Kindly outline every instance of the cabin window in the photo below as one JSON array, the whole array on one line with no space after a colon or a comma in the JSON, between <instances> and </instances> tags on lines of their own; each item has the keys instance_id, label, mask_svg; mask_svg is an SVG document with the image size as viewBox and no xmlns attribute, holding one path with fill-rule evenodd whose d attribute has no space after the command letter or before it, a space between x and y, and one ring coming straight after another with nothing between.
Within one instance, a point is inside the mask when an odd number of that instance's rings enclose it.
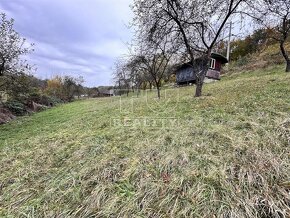
<instances>
[{"instance_id":1,"label":"cabin window","mask_svg":"<svg viewBox=\"0 0 290 218\"><path fill-rule=\"evenodd\" d=\"M216 60L212 58L210 61L210 69L215 69L216 65Z\"/></svg>"}]
</instances>

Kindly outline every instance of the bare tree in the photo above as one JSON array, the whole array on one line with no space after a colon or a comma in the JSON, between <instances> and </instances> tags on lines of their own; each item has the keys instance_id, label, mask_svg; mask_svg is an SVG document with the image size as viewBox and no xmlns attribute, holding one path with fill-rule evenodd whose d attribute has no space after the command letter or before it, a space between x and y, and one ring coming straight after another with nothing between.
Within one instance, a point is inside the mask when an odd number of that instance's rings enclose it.
<instances>
[{"instance_id":1,"label":"bare tree","mask_svg":"<svg viewBox=\"0 0 290 218\"><path fill-rule=\"evenodd\" d=\"M114 77L114 81L119 90L119 92L120 96L123 92L125 89L128 97L130 91L132 82L131 79L132 78L130 70L127 65L128 63L126 59L125 58L121 58L115 62Z\"/></svg>"},{"instance_id":2,"label":"bare tree","mask_svg":"<svg viewBox=\"0 0 290 218\"><path fill-rule=\"evenodd\" d=\"M165 46L155 45L151 43L148 43L144 46L139 46L136 51L126 58L120 59L115 63L115 76L114 80L119 89L127 89L127 96L131 88L133 92L136 90L138 95L141 86L146 87L149 82L150 90L153 84L157 90L157 95L160 100L161 95L160 92L162 80L164 79L167 74L169 64L171 56L169 52L165 52Z\"/></svg>"},{"instance_id":3,"label":"bare tree","mask_svg":"<svg viewBox=\"0 0 290 218\"><path fill-rule=\"evenodd\" d=\"M197 72L196 91L195 96L198 97L202 95L203 82L209 66L209 62L212 51L216 45L224 35L224 30L230 17L237 13L238 9L248 2L245 0L230 0L226 1L222 0L144 0L134 0L134 3L132 7L135 15L134 24L136 28L138 37L148 41L152 41L159 43L169 39L174 46L179 48L179 54L185 54L193 66L196 58L204 57L203 65L198 73Z\"/></svg>"},{"instance_id":4,"label":"bare tree","mask_svg":"<svg viewBox=\"0 0 290 218\"><path fill-rule=\"evenodd\" d=\"M127 61L125 65L126 70L128 71L128 76L131 84L132 92L139 91L139 90L143 82L144 82L143 74L142 70L141 72L138 65L138 61L135 57L131 56Z\"/></svg>"},{"instance_id":5,"label":"bare tree","mask_svg":"<svg viewBox=\"0 0 290 218\"><path fill-rule=\"evenodd\" d=\"M82 76L78 76L80 77L74 78L75 82L75 93L78 97L79 100L81 96L81 95L85 93L85 89L83 85L83 84L85 81L83 77Z\"/></svg>"},{"instance_id":6,"label":"bare tree","mask_svg":"<svg viewBox=\"0 0 290 218\"><path fill-rule=\"evenodd\" d=\"M269 37L273 39L279 43L281 52L286 62L286 72L290 72L290 58L285 46L290 34L290 0L259 0L252 9L252 17L257 20L260 25L274 31L269 31L270 33Z\"/></svg>"},{"instance_id":7,"label":"bare tree","mask_svg":"<svg viewBox=\"0 0 290 218\"><path fill-rule=\"evenodd\" d=\"M151 49L147 48L142 51L136 56L137 64L141 72L148 74L149 75L142 78L147 78L150 83L152 80L157 90L157 95L158 99L162 98L160 92L162 80L164 79L169 68L168 68L170 61L171 56L163 50L161 49L155 48Z\"/></svg>"}]
</instances>

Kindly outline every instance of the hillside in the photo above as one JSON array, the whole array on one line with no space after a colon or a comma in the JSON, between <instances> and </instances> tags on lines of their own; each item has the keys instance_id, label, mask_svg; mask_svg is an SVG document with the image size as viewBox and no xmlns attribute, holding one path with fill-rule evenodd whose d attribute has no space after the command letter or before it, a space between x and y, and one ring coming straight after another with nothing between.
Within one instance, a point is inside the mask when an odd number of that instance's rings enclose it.
<instances>
[{"instance_id":1,"label":"hillside","mask_svg":"<svg viewBox=\"0 0 290 218\"><path fill-rule=\"evenodd\" d=\"M273 44L265 46L265 45L258 51L252 54L248 54L247 56L243 57L236 61L231 62L230 71L236 72L242 69L246 70L259 69L264 68L275 65L284 65L284 70L286 67L286 62L284 58L281 54L281 52L280 47L278 43L274 44ZM286 50L290 53L290 42L287 42L285 46Z\"/></svg>"},{"instance_id":2,"label":"hillside","mask_svg":"<svg viewBox=\"0 0 290 218\"><path fill-rule=\"evenodd\" d=\"M93 99L66 104L31 116L18 119L0 127L0 216L9 217L240 217L290 217L290 74L284 73L284 65L261 70L245 72L222 77L220 82L205 85L204 97L193 99L194 87L179 88L167 91L167 100L155 101L156 93L149 92L147 98L144 92L140 97L132 97Z\"/></svg>"}]
</instances>

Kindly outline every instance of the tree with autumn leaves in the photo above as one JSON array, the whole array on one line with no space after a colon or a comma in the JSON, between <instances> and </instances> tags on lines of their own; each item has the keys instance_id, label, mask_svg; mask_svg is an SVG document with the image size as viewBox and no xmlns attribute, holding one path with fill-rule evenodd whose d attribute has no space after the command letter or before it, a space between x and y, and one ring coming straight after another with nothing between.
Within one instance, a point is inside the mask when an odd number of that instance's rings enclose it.
<instances>
[{"instance_id":1,"label":"tree with autumn leaves","mask_svg":"<svg viewBox=\"0 0 290 218\"><path fill-rule=\"evenodd\" d=\"M76 95L77 96L80 97L81 93L82 95L84 91L84 87L82 85L84 81L82 77L75 78L70 76L66 76L62 77L58 76L55 76L55 77L49 80L47 80L47 86L44 91L47 95L55 97L60 99L64 101L72 101Z\"/></svg>"}]
</instances>

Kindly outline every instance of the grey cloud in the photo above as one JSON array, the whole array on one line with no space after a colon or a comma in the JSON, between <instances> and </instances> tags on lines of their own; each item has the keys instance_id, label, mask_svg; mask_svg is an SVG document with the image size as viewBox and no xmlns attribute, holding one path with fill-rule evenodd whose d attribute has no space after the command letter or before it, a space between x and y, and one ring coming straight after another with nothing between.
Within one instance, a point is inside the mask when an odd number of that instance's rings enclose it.
<instances>
[{"instance_id":1,"label":"grey cloud","mask_svg":"<svg viewBox=\"0 0 290 218\"><path fill-rule=\"evenodd\" d=\"M36 43L35 52L28 58L31 62L37 65L38 69L36 75L42 78L49 77L57 73L75 75L82 75L88 83L85 84L91 86L100 85L107 85L111 83L112 66L116 58L126 52L126 47L123 42L129 41L132 35L125 25L131 20L131 14L129 6L131 0L47 0L5 0L0 2L0 9L15 19L15 29L30 41Z\"/></svg>"}]
</instances>

